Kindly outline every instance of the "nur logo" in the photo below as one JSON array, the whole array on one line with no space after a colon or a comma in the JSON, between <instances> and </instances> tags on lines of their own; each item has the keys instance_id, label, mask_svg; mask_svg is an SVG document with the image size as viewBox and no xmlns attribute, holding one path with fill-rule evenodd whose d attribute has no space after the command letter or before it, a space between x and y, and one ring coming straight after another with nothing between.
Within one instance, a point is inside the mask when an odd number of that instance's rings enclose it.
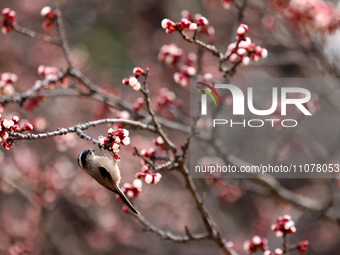
<instances>
[{"instance_id":1,"label":"nur logo","mask_svg":"<svg viewBox=\"0 0 340 255\"><path fill-rule=\"evenodd\" d=\"M214 97L210 91L199 86L198 84L199 84L211 90L217 97L219 101L221 106L222 106L222 101L219 95L213 86L206 84L202 82L197 82L197 89L198 89L206 93L206 94L201 93L201 113L202 115L206 115L207 113L207 94L211 97L214 102L215 106L217 106L217 103Z\"/></svg>"},{"instance_id":2,"label":"nur logo","mask_svg":"<svg viewBox=\"0 0 340 255\"><path fill-rule=\"evenodd\" d=\"M198 89L205 92L206 94L201 94L201 115L207 115L207 94L212 98L217 107L217 103L214 97L210 91L214 92L222 106L222 101L219 95L215 89L224 89L229 90L232 96L233 100L233 115L245 115L245 102L247 102L248 109L252 114L260 116L264 116L268 115L273 114L279 106L281 110L281 115L287 115L287 105L294 105L305 115L310 116L312 115L304 105L306 103L311 99L311 95L310 91L304 88L296 87L281 87L280 89L281 95L279 95L279 88L275 87L272 87L272 99L271 97L272 104L269 109L260 110L255 108L253 103L254 99L252 87L248 87L247 90L246 99L242 90L238 87L234 85L228 84L214 84L214 86L206 84L201 82L196 82L199 84L209 89L210 90L197 86ZM294 95L296 98L292 98L287 95ZM278 101L280 96L280 102Z\"/></svg>"}]
</instances>

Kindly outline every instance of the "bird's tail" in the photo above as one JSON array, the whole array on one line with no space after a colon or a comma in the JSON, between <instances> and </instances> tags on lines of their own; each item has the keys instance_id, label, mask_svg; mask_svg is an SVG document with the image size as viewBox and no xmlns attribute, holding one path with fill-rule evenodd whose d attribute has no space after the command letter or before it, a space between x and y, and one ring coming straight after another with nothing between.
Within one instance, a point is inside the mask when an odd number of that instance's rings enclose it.
<instances>
[{"instance_id":1,"label":"bird's tail","mask_svg":"<svg viewBox=\"0 0 340 255\"><path fill-rule=\"evenodd\" d=\"M139 215L139 212L136 210L132 204L121 190L122 189L118 188L117 191L118 194L123 201L131 210L133 212L138 215Z\"/></svg>"}]
</instances>

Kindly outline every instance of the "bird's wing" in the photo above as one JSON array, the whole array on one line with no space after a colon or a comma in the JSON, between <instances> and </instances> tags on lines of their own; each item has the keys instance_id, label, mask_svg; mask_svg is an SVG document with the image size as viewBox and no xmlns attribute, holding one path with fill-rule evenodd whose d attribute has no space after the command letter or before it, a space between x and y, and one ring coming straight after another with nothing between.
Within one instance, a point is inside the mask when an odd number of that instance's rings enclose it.
<instances>
[{"instance_id":1,"label":"bird's wing","mask_svg":"<svg viewBox=\"0 0 340 255\"><path fill-rule=\"evenodd\" d=\"M134 207L132 204L121 190L115 183L112 178L109 172L103 167L99 167L99 170L101 174L103 177L108 179L112 185L113 188L123 201L134 213L138 215L139 213Z\"/></svg>"}]
</instances>

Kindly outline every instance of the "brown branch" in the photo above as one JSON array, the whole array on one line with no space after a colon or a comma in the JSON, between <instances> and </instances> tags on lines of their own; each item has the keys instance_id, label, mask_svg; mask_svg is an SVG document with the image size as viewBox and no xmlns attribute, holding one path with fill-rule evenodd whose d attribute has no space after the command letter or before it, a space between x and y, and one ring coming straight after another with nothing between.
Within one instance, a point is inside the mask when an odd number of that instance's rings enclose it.
<instances>
[{"instance_id":1,"label":"brown branch","mask_svg":"<svg viewBox=\"0 0 340 255\"><path fill-rule=\"evenodd\" d=\"M281 185L279 181L273 177L267 174L257 174L247 173L247 181L258 185L266 190L266 193L258 192L254 189L250 189L246 188L245 189L255 194L260 195L270 194L295 206L300 209L313 213L328 219L336 221L340 224L340 215L335 215L331 210L329 201L324 202L320 202L304 196L298 194L285 188L285 187ZM221 146L219 146L217 142L209 137L205 136L201 136L198 138L204 142L204 144L210 146L216 153L225 163L230 165L235 166L239 169L242 166L247 166L252 167L252 164L237 157L232 154L224 152Z\"/></svg>"},{"instance_id":2,"label":"brown branch","mask_svg":"<svg viewBox=\"0 0 340 255\"><path fill-rule=\"evenodd\" d=\"M314 213L321 215L326 218L340 222L340 216L332 215L329 211L325 210L329 203L324 204L318 201L302 196L291 191L282 186L278 180L271 176L267 174L253 174L247 173L250 178L248 180L261 186L265 188L272 194L276 196L276 197L294 205L298 208ZM242 166L252 166L252 164L248 162L242 160L235 156L231 154L225 154L220 147L213 142L209 142L206 144L211 144L219 156L228 164L230 164L239 168Z\"/></svg>"},{"instance_id":3,"label":"brown branch","mask_svg":"<svg viewBox=\"0 0 340 255\"><path fill-rule=\"evenodd\" d=\"M237 255L237 253L226 246L227 242L222 236L221 232L218 227L216 223L210 215L204 205L204 202L202 198L199 194L197 190L196 186L190 174L189 170L183 162L182 163L179 168L179 170L183 177L186 183L186 186L190 193L195 203L197 209L201 216L206 228L210 235L210 239L212 239L216 244L225 254L232 255Z\"/></svg>"},{"instance_id":4,"label":"brown branch","mask_svg":"<svg viewBox=\"0 0 340 255\"><path fill-rule=\"evenodd\" d=\"M219 60L219 70L224 73L224 77L227 78L231 77L235 74L236 70L237 67L241 64L241 60L238 61L234 63L233 64L230 68L228 68L224 66L224 62L228 61L230 57L236 50L241 40L238 40L236 43L235 50L228 55L226 57L221 51L216 48L216 46L209 44L207 44L197 39L194 35L192 39L184 33L182 29L179 29L178 31L184 40L190 43L193 43L210 52L215 56L217 56ZM248 1L245 1L245 5L246 3Z\"/></svg>"},{"instance_id":5,"label":"brown branch","mask_svg":"<svg viewBox=\"0 0 340 255\"><path fill-rule=\"evenodd\" d=\"M70 54L70 49L66 38L64 25L62 17L62 13L60 9L57 9L58 14L57 17L57 25L59 34L61 41L61 46L64 52L65 57L68 63L69 68L71 68L73 67L73 63Z\"/></svg>"},{"instance_id":6,"label":"brown branch","mask_svg":"<svg viewBox=\"0 0 340 255\"><path fill-rule=\"evenodd\" d=\"M14 140L32 140L45 139L51 137L65 135L70 133L74 133L78 134L81 138L92 141L97 144L99 144L98 141L85 135L81 130L86 130L91 127L94 127L99 125L119 123L151 132L155 133L156 131L154 127L149 125L144 124L140 122L136 121L121 119L99 119L101 120L91 121L83 124L79 124L68 128L61 128L55 131L48 132L44 133L35 134L31 133L25 134L15 132L11 132L10 135L16 139Z\"/></svg>"},{"instance_id":7,"label":"brown branch","mask_svg":"<svg viewBox=\"0 0 340 255\"><path fill-rule=\"evenodd\" d=\"M171 150L175 155L177 151L177 148L167 136L163 130L161 125L157 120L156 115L154 111L151 103L150 94L148 88L147 81L148 71L145 75L145 80L143 84L144 85L142 89L141 87L141 91L144 97L147 109L148 112L151 117L153 124L154 124L158 134L160 135L165 143Z\"/></svg>"},{"instance_id":8,"label":"brown branch","mask_svg":"<svg viewBox=\"0 0 340 255\"><path fill-rule=\"evenodd\" d=\"M196 38L197 37L191 38L184 33L183 30L178 30L183 39L190 43L192 43L198 45L203 48L210 52L215 56L219 57L219 59L223 59L224 58L224 54L216 48L216 46L204 43Z\"/></svg>"},{"instance_id":9,"label":"brown branch","mask_svg":"<svg viewBox=\"0 0 340 255\"><path fill-rule=\"evenodd\" d=\"M285 255L289 255L288 245L287 234L288 233L284 233L283 238L283 254Z\"/></svg>"},{"instance_id":10,"label":"brown branch","mask_svg":"<svg viewBox=\"0 0 340 255\"><path fill-rule=\"evenodd\" d=\"M122 100L114 98L110 96L106 93L101 91L98 86L85 76L82 72L75 68L71 68L69 71L69 74L85 85L90 91L90 95L85 95L97 100L99 100L117 109L121 110L125 110L132 113L136 114L131 104ZM185 133L189 133L189 128L185 125L169 120L166 120L160 117L157 117L158 124L162 126L167 128ZM149 117L148 111L139 110L138 115L141 118L145 118ZM150 96L149 99L149 106L152 107L151 105ZM154 113L153 108L152 111Z\"/></svg>"},{"instance_id":11,"label":"brown branch","mask_svg":"<svg viewBox=\"0 0 340 255\"><path fill-rule=\"evenodd\" d=\"M261 176L256 174L256 178L248 179L251 181L269 189L271 193L272 193L281 199L294 205L302 209L313 212L322 212L324 208L324 206L320 203L314 200L297 194L283 187L275 178L271 177L268 175ZM332 217L326 214L324 215L328 218L332 218Z\"/></svg>"},{"instance_id":12,"label":"brown branch","mask_svg":"<svg viewBox=\"0 0 340 255\"><path fill-rule=\"evenodd\" d=\"M160 237L165 240L168 240L179 243L186 243L190 241L195 241L206 240L210 238L210 237L209 233L192 234L187 232L187 235L181 236L173 234L172 232L163 230L154 225L145 219L143 216L139 215L133 215L137 221L141 223L144 227L144 231L152 232Z\"/></svg>"},{"instance_id":13,"label":"brown branch","mask_svg":"<svg viewBox=\"0 0 340 255\"><path fill-rule=\"evenodd\" d=\"M242 2L239 6L235 0L234 3L234 4L238 11L238 17L237 19L238 23L241 23L244 17L244 11L247 5L248 0L244 0L243 3Z\"/></svg>"},{"instance_id":14,"label":"brown branch","mask_svg":"<svg viewBox=\"0 0 340 255\"><path fill-rule=\"evenodd\" d=\"M40 96L49 97L71 96L78 97L90 97L95 100L102 102L113 108L121 110L126 110L131 113L135 113L134 112L132 105L127 102L114 98L110 96L106 93L100 91L99 87L93 83L84 75L78 70L74 68L61 73L54 79L47 80L41 81L37 83L30 89L23 93L19 94L9 97L2 95L0 98L0 104L5 105L9 103L17 103L21 105L28 99L33 99ZM82 92L75 88L59 89L44 90L37 92L46 85L51 82L55 82L66 75L70 75L76 78L81 82L85 84L90 87L93 92L87 93ZM157 121L164 127L184 133L189 133L189 127L180 123L158 117ZM139 118L145 118L147 121L147 111L139 111Z\"/></svg>"},{"instance_id":15,"label":"brown branch","mask_svg":"<svg viewBox=\"0 0 340 255\"><path fill-rule=\"evenodd\" d=\"M136 146L134 146L134 151L133 155L135 155L139 157L140 158L150 166L154 166L154 163L149 159L145 157L140 153L139 152Z\"/></svg>"},{"instance_id":16,"label":"brown branch","mask_svg":"<svg viewBox=\"0 0 340 255\"><path fill-rule=\"evenodd\" d=\"M162 164L156 163L142 155L138 150L137 147L134 147L134 155L138 156L140 158L144 161L146 162L146 164L156 171L169 170L167 171L173 170L178 167L178 162L177 164L174 160L170 160L169 157L155 157L154 161L157 160L159 160L166 161L166 162Z\"/></svg>"},{"instance_id":17,"label":"brown branch","mask_svg":"<svg viewBox=\"0 0 340 255\"><path fill-rule=\"evenodd\" d=\"M62 47L62 41L57 39L55 39L49 36L44 35L37 33L34 31L24 27L22 27L19 25L15 23L13 23L12 26L14 31L15 31L23 35L39 40L43 41Z\"/></svg>"},{"instance_id":18,"label":"brown branch","mask_svg":"<svg viewBox=\"0 0 340 255\"><path fill-rule=\"evenodd\" d=\"M37 97L37 96L36 92L48 85L48 84L52 82L56 82L67 75L68 71L61 71L55 78L41 81L37 81L33 87L26 91L26 92L9 97L2 95L0 98L0 103L4 106L9 103L18 103L21 105L28 99L32 98Z\"/></svg>"}]
</instances>

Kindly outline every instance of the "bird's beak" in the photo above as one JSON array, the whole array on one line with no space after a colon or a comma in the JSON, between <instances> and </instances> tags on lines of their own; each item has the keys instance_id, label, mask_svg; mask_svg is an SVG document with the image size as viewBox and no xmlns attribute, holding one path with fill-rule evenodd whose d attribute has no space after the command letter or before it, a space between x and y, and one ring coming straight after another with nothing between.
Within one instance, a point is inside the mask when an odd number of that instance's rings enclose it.
<instances>
[{"instance_id":1,"label":"bird's beak","mask_svg":"<svg viewBox=\"0 0 340 255\"><path fill-rule=\"evenodd\" d=\"M95 152L95 149L91 149L92 152Z\"/></svg>"}]
</instances>

